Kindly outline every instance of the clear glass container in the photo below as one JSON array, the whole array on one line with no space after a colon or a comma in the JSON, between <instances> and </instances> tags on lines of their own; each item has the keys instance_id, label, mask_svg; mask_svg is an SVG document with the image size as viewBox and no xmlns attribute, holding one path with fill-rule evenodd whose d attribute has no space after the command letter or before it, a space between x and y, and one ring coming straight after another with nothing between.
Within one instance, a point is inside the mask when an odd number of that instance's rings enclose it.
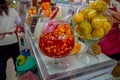
<instances>
[{"instance_id":1,"label":"clear glass container","mask_svg":"<svg viewBox=\"0 0 120 80\"><path fill-rule=\"evenodd\" d=\"M85 51L81 52L85 55L82 56L81 55L77 56L77 60L80 61L81 61L86 64L88 65L93 64L95 64L99 62L99 58L97 56L93 51L93 47L92 49L94 43L99 43L99 41L103 39L105 35L109 32L112 26L112 17L110 11L109 13L109 9L107 9L104 11L101 10L101 9L95 9L97 10L90 8L91 7L87 4L82 4L77 10L76 14L73 17L74 28L76 35L77 36L81 39L80 40L86 44ZM100 13L100 10L102 11ZM97 11L98 10L99 10L99 12ZM83 57L84 56L84 59ZM82 61L81 59L82 58Z\"/></svg>"},{"instance_id":2,"label":"clear glass container","mask_svg":"<svg viewBox=\"0 0 120 80\"><path fill-rule=\"evenodd\" d=\"M51 58L55 58L55 61L53 62L48 63L49 67L55 69L66 69L68 67L69 63L63 63L66 61L61 61L61 58L65 57L69 55L71 50L73 49L74 45L74 34L72 29L71 26L70 22L65 21L61 20L50 20L47 22L46 23L42 30L39 40L39 47L43 54Z\"/></svg>"}]
</instances>

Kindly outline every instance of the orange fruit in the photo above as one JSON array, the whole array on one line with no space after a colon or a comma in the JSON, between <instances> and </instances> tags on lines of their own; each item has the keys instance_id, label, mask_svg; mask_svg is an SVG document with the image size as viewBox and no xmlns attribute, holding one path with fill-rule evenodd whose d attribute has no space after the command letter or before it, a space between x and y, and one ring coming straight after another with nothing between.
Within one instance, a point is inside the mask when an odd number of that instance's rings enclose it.
<instances>
[{"instance_id":1,"label":"orange fruit","mask_svg":"<svg viewBox=\"0 0 120 80\"><path fill-rule=\"evenodd\" d=\"M51 10L48 10L46 14L46 17L50 17L51 13L52 13Z\"/></svg>"},{"instance_id":2,"label":"orange fruit","mask_svg":"<svg viewBox=\"0 0 120 80\"><path fill-rule=\"evenodd\" d=\"M41 9L44 10L48 10L50 7L50 3L49 2L45 2L41 4Z\"/></svg>"},{"instance_id":3,"label":"orange fruit","mask_svg":"<svg viewBox=\"0 0 120 80\"><path fill-rule=\"evenodd\" d=\"M32 14L32 10L28 10L28 13L31 14Z\"/></svg>"},{"instance_id":4,"label":"orange fruit","mask_svg":"<svg viewBox=\"0 0 120 80\"><path fill-rule=\"evenodd\" d=\"M77 53L81 48L81 44L77 43L75 43L73 50L72 49L71 54L77 54Z\"/></svg>"},{"instance_id":5,"label":"orange fruit","mask_svg":"<svg viewBox=\"0 0 120 80\"><path fill-rule=\"evenodd\" d=\"M33 10L35 9L34 6L31 6L30 9Z\"/></svg>"},{"instance_id":6,"label":"orange fruit","mask_svg":"<svg viewBox=\"0 0 120 80\"><path fill-rule=\"evenodd\" d=\"M37 10L34 9L32 12L32 14L37 14Z\"/></svg>"}]
</instances>

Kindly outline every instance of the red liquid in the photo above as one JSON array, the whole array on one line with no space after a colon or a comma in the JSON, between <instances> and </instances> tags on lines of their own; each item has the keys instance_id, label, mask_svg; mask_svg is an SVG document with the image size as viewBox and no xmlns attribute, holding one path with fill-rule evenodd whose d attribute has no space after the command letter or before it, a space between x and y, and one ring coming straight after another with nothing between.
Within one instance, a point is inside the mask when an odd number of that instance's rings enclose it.
<instances>
[{"instance_id":1,"label":"red liquid","mask_svg":"<svg viewBox=\"0 0 120 80\"><path fill-rule=\"evenodd\" d=\"M68 55L73 48L74 46L74 37L72 32L70 28L70 26L71 25L67 24L62 23L62 24L57 25L55 29L51 32L45 34L44 32L40 37L39 42L39 47L43 53L44 54L49 57L58 58L64 57Z\"/></svg>"}]
</instances>

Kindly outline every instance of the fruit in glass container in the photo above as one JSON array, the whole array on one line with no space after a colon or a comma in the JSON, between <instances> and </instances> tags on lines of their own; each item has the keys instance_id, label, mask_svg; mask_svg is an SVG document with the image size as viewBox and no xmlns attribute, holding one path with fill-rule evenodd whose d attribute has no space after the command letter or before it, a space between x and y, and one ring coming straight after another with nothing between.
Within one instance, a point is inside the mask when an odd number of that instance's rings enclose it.
<instances>
[{"instance_id":1,"label":"fruit in glass container","mask_svg":"<svg viewBox=\"0 0 120 80\"><path fill-rule=\"evenodd\" d=\"M33 6L32 5L28 11L28 12L29 15L34 14L32 15L37 14L37 11L35 7Z\"/></svg>"},{"instance_id":2,"label":"fruit in glass container","mask_svg":"<svg viewBox=\"0 0 120 80\"><path fill-rule=\"evenodd\" d=\"M84 34L84 39L87 40L88 40L92 39L92 35L90 34L86 34L85 36Z\"/></svg>"},{"instance_id":3,"label":"fruit in glass container","mask_svg":"<svg viewBox=\"0 0 120 80\"><path fill-rule=\"evenodd\" d=\"M75 30L80 36L81 32L79 30L79 25L76 25L74 29L75 29Z\"/></svg>"},{"instance_id":4,"label":"fruit in glass container","mask_svg":"<svg viewBox=\"0 0 120 80\"><path fill-rule=\"evenodd\" d=\"M85 18L89 20L93 19L96 15L97 14L96 10L92 9L87 9L85 12Z\"/></svg>"},{"instance_id":5,"label":"fruit in glass container","mask_svg":"<svg viewBox=\"0 0 120 80\"><path fill-rule=\"evenodd\" d=\"M84 18L84 20L80 21L79 21L77 17L76 19L76 23L74 17L75 16L77 15L78 17L78 13L73 16L73 20L75 24L75 28L74 28L78 35L85 40L99 39L104 37L106 34L106 33L110 31L111 27L111 21L112 21L111 17L108 12L106 14L107 6L108 6L107 3L102 0L98 0L98 1L91 2L88 7L85 7L78 12L82 14L83 14Z\"/></svg>"},{"instance_id":6,"label":"fruit in glass container","mask_svg":"<svg viewBox=\"0 0 120 80\"><path fill-rule=\"evenodd\" d=\"M108 4L103 0L99 0L97 1L91 2L88 7L89 9L93 9L98 11L96 12L104 12L107 8Z\"/></svg>"},{"instance_id":7,"label":"fruit in glass container","mask_svg":"<svg viewBox=\"0 0 120 80\"><path fill-rule=\"evenodd\" d=\"M105 32L105 33L109 32L112 26L111 25L108 21L106 21L102 24L104 25L102 26Z\"/></svg>"},{"instance_id":8,"label":"fruit in glass container","mask_svg":"<svg viewBox=\"0 0 120 80\"><path fill-rule=\"evenodd\" d=\"M32 12L32 14L37 14L37 10L34 9Z\"/></svg>"},{"instance_id":9,"label":"fruit in glass container","mask_svg":"<svg viewBox=\"0 0 120 80\"><path fill-rule=\"evenodd\" d=\"M73 20L75 24L78 24L82 22L83 20L84 22L84 15L81 13L77 13L79 14L75 14L73 17Z\"/></svg>"},{"instance_id":10,"label":"fruit in glass container","mask_svg":"<svg viewBox=\"0 0 120 80\"><path fill-rule=\"evenodd\" d=\"M87 9L85 8L83 9L81 9L80 12L81 13L85 16Z\"/></svg>"},{"instance_id":11,"label":"fruit in glass container","mask_svg":"<svg viewBox=\"0 0 120 80\"><path fill-rule=\"evenodd\" d=\"M88 8L93 9L97 8L96 7L96 1L92 2L91 2L88 7Z\"/></svg>"},{"instance_id":12,"label":"fruit in glass container","mask_svg":"<svg viewBox=\"0 0 120 80\"><path fill-rule=\"evenodd\" d=\"M28 14L32 14L32 10L28 10Z\"/></svg>"},{"instance_id":13,"label":"fruit in glass container","mask_svg":"<svg viewBox=\"0 0 120 80\"><path fill-rule=\"evenodd\" d=\"M47 10L51 7L50 2L45 2L41 3L40 9L41 8L43 10Z\"/></svg>"},{"instance_id":14,"label":"fruit in glass container","mask_svg":"<svg viewBox=\"0 0 120 80\"><path fill-rule=\"evenodd\" d=\"M102 0L98 0L96 3L96 10L99 12L103 12L107 9L107 5L108 6L106 2Z\"/></svg>"},{"instance_id":15,"label":"fruit in glass container","mask_svg":"<svg viewBox=\"0 0 120 80\"><path fill-rule=\"evenodd\" d=\"M92 32L92 37L95 38L99 38L97 39L104 37L104 29L102 28L96 28L98 29L94 29Z\"/></svg>"},{"instance_id":16,"label":"fruit in glass container","mask_svg":"<svg viewBox=\"0 0 120 80\"><path fill-rule=\"evenodd\" d=\"M66 23L61 23L57 25L52 29L54 30L47 32L43 30L43 32L40 37L39 42L39 46L40 50L44 53L43 54L49 57L55 58L59 58L67 56L73 48L74 46L74 37L70 27L70 24Z\"/></svg>"},{"instance_id":17,"label":"fruit in glass container","mask_svg":"<svg viewBox=\"0 0 120 80\"><path fill-rule=\"evenodd\" d=\"M88 22L84 22L86 21L82 22L79 26L79 33L83 34L81 35L86 35L91 33L92 31L92 27L90 23Z\"/></svg>"},{"instance_id":18,"label":"fruit in glass container","mask_svg":"<svg viewBox=\"0 0 120 80\"><path fill-rule=\"evenodd\" d=\"M34 10L35 9L33 5L32 7L31 5L30 10Z\"/></svg>"},{"instance_id":19,"label":"fruit in glass container","mask_svg":"<svg viewBox=\"0 0 120 80\"><path fill-rule=\"evenodd\" d=\"M97 28L101 28L102 27L104 22L108 20L101 14L99 14L93 18L91 23L93 28L96 29Z\"/></svg>"},{"instance_id":20,"label":"fruit in glass container","mask_svg":"<svg viewBox=\"0 0 120 80\"><path fill-rule=\"evenodd\" d=\"M103 26L103 21L100 20L100 18L95 18L91 21L93 22L91 23L93 28L95 29L99 28Z\"/></svg>"},{"instance_id":21,"label":"fruit in glass container","mask_svg":"<svg viewBox=\"0 0 120 80\"><path fill-rule=\"evenodd\" d=\"M44 17L50 17L52 13L51 6L50 2L42 2L40 5L41 15Z\"/></svg>"},{"instance_id":22,"label":"fruit in glass container","mask_svg":"<svg viewBox=\"0 0 120 80\"><path fill-rule=\"evenodd\" d=\"M27 13L28 13L27 17L26 18L26 23L30 24L31 15L36 15L37 13L37 11L35 7L33 6L31 6Z\"/></svg>"}]
</instances>

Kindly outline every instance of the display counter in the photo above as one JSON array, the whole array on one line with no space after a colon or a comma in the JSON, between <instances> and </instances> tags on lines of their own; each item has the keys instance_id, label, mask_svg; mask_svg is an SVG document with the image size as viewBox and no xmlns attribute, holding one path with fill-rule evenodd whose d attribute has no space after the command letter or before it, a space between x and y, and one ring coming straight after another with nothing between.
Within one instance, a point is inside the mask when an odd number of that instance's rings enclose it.
<instances>
[{"instance_id":1,"label":"display counter","mask_svg":"<svg viewBox=\"0 0 120 80\"><path fill-rule=\"evenodd\" d=\"M38 43L34 40L34 36L31 33L29 29L29 26L25 24L26 32L26 36L28 47L30 47L36 59L38 66L38 68L40 76L40 80L112 80L112 76L110 75L112 70L117 63L116 61L108 57L101 53L102 54L98 55L99 61L97 64L93 64L87 65L81 62L76 59L76 55L70 55L64 58L64 60L68 60L69 64L70 64L68 68L64 70L53 70L55 69L51 70L47 65L48 60L49 61L53 61L54 59L49 58L42 54L43 53L39 50L38 45ZM83 46L85 45L85 44L81 42L82 46L81 50L84 50ZM101 77L101 79L97 79L97 77Z\"/></svg>"}]
</instances>

